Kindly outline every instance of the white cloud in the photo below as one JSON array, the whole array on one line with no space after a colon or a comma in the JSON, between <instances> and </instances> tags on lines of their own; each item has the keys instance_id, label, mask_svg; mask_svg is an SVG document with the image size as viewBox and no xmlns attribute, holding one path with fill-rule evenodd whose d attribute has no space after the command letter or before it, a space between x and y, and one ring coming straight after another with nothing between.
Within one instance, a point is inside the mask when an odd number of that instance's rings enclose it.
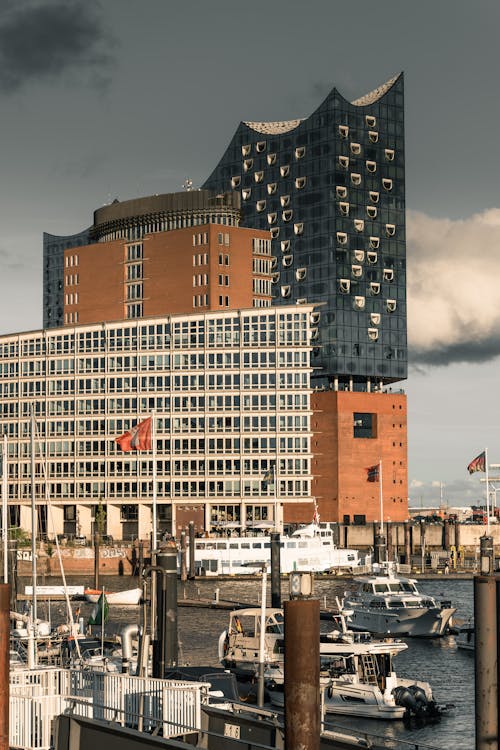
<instances>
[{"instance_id":1,"label":"white cloud","mask_svg":"<svg viewBox=\"0 0 500 750\"><path fill-rule=\"evenodd\" d=\"M408 212L407 223L408 269L408 326L409 346L413 361L434 364L469 361L485 361L500 354L500 306L498 302L498 279L500 275L500 209L491 209L463 220L452 220L444 218L433 218L418 212Z\"/></svg>"}]
</instances>

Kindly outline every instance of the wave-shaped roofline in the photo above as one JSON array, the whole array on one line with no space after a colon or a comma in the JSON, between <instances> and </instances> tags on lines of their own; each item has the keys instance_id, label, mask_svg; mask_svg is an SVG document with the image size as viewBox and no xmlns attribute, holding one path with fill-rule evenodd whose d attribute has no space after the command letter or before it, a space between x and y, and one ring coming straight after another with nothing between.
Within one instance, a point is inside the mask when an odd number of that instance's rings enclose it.
<instances>
[{"instance_id":1,"label":"wave-shaped roofline","mask_svg":"<svg viewBox=\"0 0 500 750\"><path fill-rule=\"evenodd\" d=\"M264 122L248 121L244 121L244 124L256 132L269 135L277 135L285 133L295 129L307 118L301 118L286 121ZM383 84L364 95L351 102L352 106L367 106L373 104L384 96L396 82L402 74L398 73Z\"/></svg>"}]
</instances>

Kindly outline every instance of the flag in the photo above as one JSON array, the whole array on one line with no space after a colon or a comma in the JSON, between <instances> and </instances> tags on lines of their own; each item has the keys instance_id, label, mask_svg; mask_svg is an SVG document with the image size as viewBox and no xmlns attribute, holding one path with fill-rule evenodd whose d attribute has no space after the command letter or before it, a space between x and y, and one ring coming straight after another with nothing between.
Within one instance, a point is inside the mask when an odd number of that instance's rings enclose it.
<instances>
[{"instance_id":1,"label":"flag","mask_svg":"<svg viewBox=\"0 0 500 750\"><path fill-rule=\"evenodd\" d=\"M320 521L320 517L318 509L316 502L315 501L314 506L313 521L312 521L314 525L319 525Z\"/></svg>"},{"instance_id":2,"label":"flag","mask_svg":"<svg viewBox=\"0 0 500 750\"><path fill-rule=\"evenodd\" d=\"M267 489L268 485L273 483L274 481L274 464L271 464L270 468L266 472L263 477L262 482L263 489Z\"/></svg>"},{"instance_id":3,"label":"flag","mask_svg":"<svg viewBox=\"0 0 500 750\"><path fill-rule=\"evenodd\" d=\"M375 482L379 481L379 464L366 468L367 476L367 481L370 482Z\"/></svg>"},{"instance_id":4,"label":"flag","mask_svg":"<svg viewBox=\"0 0 500 750\"><path fill-rule=\"evenodd\" d=\"M471 461L467 467L469 474L476 472L485 472L486 468L486 455L485 451L484 451Z\"/></svg>"},{"instance_id":5,"label":"flag","mask_svg":"<svg viewBox=\"0 0 500 750\"><path fill-rule=\"evenodd\" d=\"M152 446L152 417L149 417L141 422L137 423L132 429L126 432L121 436L115 439L115 441L123 452L129 452L133 450L150 450Z\"/></svg>"},{"instance_id":6,"label":"flag","mask_svg":"<svg viewBox=\"0 0 500 750\"><path fill-rule=\"evenodd\" d=\"M88 623L90 625L103 625L107 621L109 610L109 606L104 592L102 592L89 618Z\"/></svg>"}]
</instances>

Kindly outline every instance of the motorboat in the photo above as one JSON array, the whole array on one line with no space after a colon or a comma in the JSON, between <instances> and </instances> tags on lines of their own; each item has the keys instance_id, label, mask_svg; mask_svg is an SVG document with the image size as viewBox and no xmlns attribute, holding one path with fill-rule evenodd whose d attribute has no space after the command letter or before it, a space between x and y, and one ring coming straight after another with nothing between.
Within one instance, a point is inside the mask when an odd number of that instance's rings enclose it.
<instances>
[{"instance_id":1,"label":"motorboat","mask_svg":"<svg viewBox=\"0 0 500 750\"><path fill-rule=\"evenodd\" d=\"M375 634L420 637L440 637L446 633L456 609L452 607L450 601L438 601L433 597L418 591L416 579L397 576L390 567L386 573L354 578L354 582L358 584L357 591L345 591L344 606L353 611L349 621L351 629L368 631Z\"/></svg>"},{"instance_id":2,"label":"motorboat","mask_svg":"<svg viewBox=\"0 0 500 750\"><path fill-rule=\"evenodd\" d=\"M296 570L318 573L333 572L358 572L371 563L371 555L364 556L357 550L340 548L335 544L332 529L326 524L311 523L300 527L290 535L280 535L280 572L286 574ZM271 538L269 534L257 534L246 534L238 536L214 536L195 539L195 574L201 576L244 575L261 573L263 566L269 566L271 561ZM178 566L180 571L181 560L179 555Z\"/></svg>"},{"instance_id":3,"label":"motorboat","mask_svg":"<svg viewBox=\"0 0 500 750\"><path fill-rule=\"evenodd\" d=\"M254 678L258 674L260 659L260 640L262 612L261 608L247 608L230 611L228 628L220 634L218 646L218 654L220 663L240 677ZM283 684L284 678L284 619L283 610L278 608L265 608L265 629L263 646L264 678L266 683Z\"/></svg>"},{"instance_id":4,"label":"motorboat","mask_svg":"<svg viewBox=\"0 0 500 750\"><path fill-rule=\"evenodd\" d=\"M407 643L392 639L374 640L368 632L354 632L348 629L347 620L350 612L343 610L335 618L335 629L320 635L320 687L325 711L329 713L385 719L402 719L409 716L437 717L443 709L435 704L430 683L397 677L392 658L408 648ZM221 635L219 641L219 658L222 665L238 676L257 677L259 668L261 609L250 608L232 611L229 617L229 626ZM277 706L284 706L283 690L285 669L284 618L282 609L267 608L265 612L264 650L263 654L265 686L272 702Z\"/></svg>"},{"instance_id":5,"label":"motorboat","mask_svg":"<svg viewBox=\"0 0 500 750\"><path fill-rule=\"evenodd\" d=\"M142 588L135 588L121 591L113 592L98 589L84 588L84 597L88 602L97 603L101 595L104 593L108 605L117 605L122 606L133 605L137 605L141 602L142 594Z\"/></svg>"}]
</instances>

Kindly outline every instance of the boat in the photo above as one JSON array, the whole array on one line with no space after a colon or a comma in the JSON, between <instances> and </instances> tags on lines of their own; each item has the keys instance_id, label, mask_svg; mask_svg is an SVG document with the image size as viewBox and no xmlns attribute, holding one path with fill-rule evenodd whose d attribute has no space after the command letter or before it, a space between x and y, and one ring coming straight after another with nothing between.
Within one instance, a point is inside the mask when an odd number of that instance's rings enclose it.
<instances>
[{"instance_id":1,"label":"boat","mask_svg":"<svg viewBox=\"0 0 500 750\"><path fill-rule=\"evenodd\" d=\"M291 535L280 535L280 572L286 574L296 570L318 573L339 571L352 572L371 564L371 555L362 556L358 550L338 548L335 543L332 529L326 524L312 523L299 528ZM271 561L271 538L269 534L259 535L221 536L195 539L195 574L199 576L244 575L260 573L263 566L269 566ZM180 570L181 560L178 556L178 569Z\"/></svg>"},{"instance_id":2,"label":"boat","mask_svg":"<svg viewBox=\"0 0 500 750\"><path fill-rule=\"evenodd\" d=\"M246 608L230 611L228 628L221 633L218 644L218 654L220 663L227 669L231 670L238 677L252 679L257 675L259 667L260 637L262 608ZM263 648L264 676L265 683L274 685L284 683L284 619L283 610L279 608L265 608L265 631Z\"/></svg>"},{"instance_id":3,"label":"boat","mask_svg":"<svg viewBox=\"0 0 500 750\"><path fill-rule=\"evenodd\" d=\"M451 623L452 617L456 610L449 601L438 601L434 597L419 592L416 580L396 575L393 568L389 567L386 573L355 578L353 582L358 583L358 590L345 592L344 606L353 611L349 621L350 627L354 630L361 630L376 634L430 638L444 636Z\"/></svg>"},{"instance_id":4,"label":"boat","mask_svg":"<svg viewBox=\"0 0 500 750\"><path fill-rule=\"evenodd\" d=\"M325 712L336 714L394 720L417 716L421 718L436 718L444 709L435 703L429 683L412 679L404 679L397 676L393 666L393 658L408 648L406 643L394 639L374 640L369 632L358 633L348 629L347 620L350 614L349 610L340 610L335 617L335 628L329 632L320 634L320 684ZM262 616L261 608L249 608L231 611L228 628L220 635L218 648L220 663L240 679L244 676L256 680L259 668L260 625ZM284 705L284 618L282 609L267 608L265 612L265 628L263 658L265 687L273 704L280 707Z\"/></svg>"},{"instance_id":5,"label":"boat","mask_svg":"<svg viewBox=\"0 0 500 750\"><path fill-rule=\"evenodd\" d=\"M109 605L118 605L122 606L131 605L137 605L141 602L142 594L142 588L136 588L114 592L109 592L104 590L98 589L84 588L84 597L88 602L97 603L100 596L104 593L106 600Z\"/></svg>"}]
</instances>

